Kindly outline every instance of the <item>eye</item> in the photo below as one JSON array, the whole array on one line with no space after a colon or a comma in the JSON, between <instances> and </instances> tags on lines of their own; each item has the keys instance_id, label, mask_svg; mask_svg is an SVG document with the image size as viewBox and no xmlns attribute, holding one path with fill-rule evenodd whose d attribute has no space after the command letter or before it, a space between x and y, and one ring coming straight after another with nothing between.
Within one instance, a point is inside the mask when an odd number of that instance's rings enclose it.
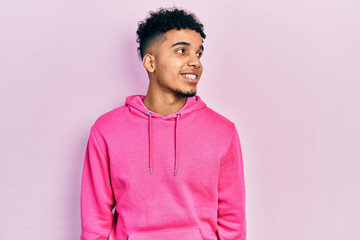
<instances>
[{"instance_id":1,"label":"eye","mask_svg":"<svg viewBox=\"0 0 360 240\"><path fill-rule=\"evenodd\" d=\"M200 53L197 53L200 58L202 55L201 51Z\"/></svg>"},{"instance_id":2,"label":"eye","mask_svg":"<svg viewBox=\"0 0 360 240\"><path fill-rule=\"evenodd\" d=\"M179 49L175 52L184 51L182 53L186 50L184 49Z\"/></svg>"}]
</instances>

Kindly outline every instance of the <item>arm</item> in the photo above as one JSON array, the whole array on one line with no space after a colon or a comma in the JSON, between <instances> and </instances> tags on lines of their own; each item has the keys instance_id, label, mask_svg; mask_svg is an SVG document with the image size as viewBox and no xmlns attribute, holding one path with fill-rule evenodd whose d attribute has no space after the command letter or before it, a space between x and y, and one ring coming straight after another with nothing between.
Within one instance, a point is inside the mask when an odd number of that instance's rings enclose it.
<instances>
[{"instance_id":1,"label":"arm","mask_svg":"<svg viewBox=\"0 0 360 240\"><path fill-rule=\"evenodd\" d=\"M218 184L218 236L220 240L246 240L246 226L245 203L245 186L242 153L240 142L237 130L234 123L234 129L231 141L227 152L221 160Z\"/></svg>"},{"instance_id":2,"label":"arm","mask_svg":"<svg viewBox=\"0 0 360 240\"><path fill-rule=\"evenodd\" d=\"M110 181L110 172L108 158L103 150L105 147L105 143L101 141L101 137L97 137L94 127L92 126L86 149L83 170L81 186L81 222L82 230L80 240L107 240L112 230L113 226L114 216L112 212L112 209L116 203Z\"/></svg>"}]
</instances>

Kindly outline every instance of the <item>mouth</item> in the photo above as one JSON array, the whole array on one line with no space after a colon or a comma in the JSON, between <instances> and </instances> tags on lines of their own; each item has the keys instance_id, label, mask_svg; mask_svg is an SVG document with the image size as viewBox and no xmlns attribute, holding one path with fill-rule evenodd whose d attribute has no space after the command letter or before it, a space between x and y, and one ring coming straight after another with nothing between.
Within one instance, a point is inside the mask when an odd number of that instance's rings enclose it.
<instances>
[{"instance_id":1,"label":"mouth","mask_svg":"<svg viewBox=\"0 0 360 240\"><path fill-rule=\"evenodd\" d=\"M196 83L200 80L199 79L197 74L185 73L187 74L181 74L185 79L192 83Z\"/></svg>"}]
</instances>

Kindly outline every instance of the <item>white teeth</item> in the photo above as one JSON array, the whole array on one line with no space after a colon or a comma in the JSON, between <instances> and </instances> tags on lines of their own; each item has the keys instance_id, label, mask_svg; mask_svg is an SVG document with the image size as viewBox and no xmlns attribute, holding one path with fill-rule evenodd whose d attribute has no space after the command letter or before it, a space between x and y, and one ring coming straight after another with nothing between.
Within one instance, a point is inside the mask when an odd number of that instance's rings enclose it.
<instances>
[{"instance_id":1,"label":"white teeth","mask_svg":"<svg viewBox=\"0 0 360 240\"><path fill-rule=\"evenodd\" d=\"M194 79L196 78L196 75L189 74L185 74L184 76L189 78Z\"/></svg>"}]
</instances>

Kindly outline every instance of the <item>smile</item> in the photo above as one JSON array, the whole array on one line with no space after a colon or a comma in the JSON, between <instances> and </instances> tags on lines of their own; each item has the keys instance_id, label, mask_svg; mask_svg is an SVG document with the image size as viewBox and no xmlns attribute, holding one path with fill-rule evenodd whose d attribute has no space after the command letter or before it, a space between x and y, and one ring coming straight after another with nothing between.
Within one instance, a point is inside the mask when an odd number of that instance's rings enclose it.
<instances>
[{"instance_id":1,"label":"smile","mask_svg":"<svg viewBox=\"0 0 360 240\"><path fill-rule=\"evenodd\" d=\"M191 74L181 74L185 77L193 80L196 79L197 75Z\"/></svg>"},{"instance_id":2,"label":"smile","mask_svg":"<svg viewBox=\"0 0 360 240\"><path fill-rule=\"evenodd\" d=\"M199 80L198 75L194 74L182 74L183 77L191 83L197 83Z\"/></svg>"}]
</instances>

